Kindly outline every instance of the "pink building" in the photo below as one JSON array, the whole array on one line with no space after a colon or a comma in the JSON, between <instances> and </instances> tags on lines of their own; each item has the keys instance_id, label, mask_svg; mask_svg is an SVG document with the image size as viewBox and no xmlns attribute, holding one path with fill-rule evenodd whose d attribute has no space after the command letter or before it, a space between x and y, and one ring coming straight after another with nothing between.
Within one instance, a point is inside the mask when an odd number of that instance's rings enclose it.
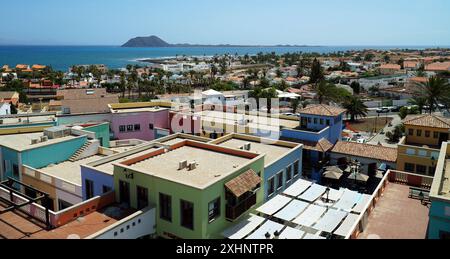
<instances>
[{"instance_id":1,"label":"pink building","mask_svg":"<svg viewBox=\"0 0 450 259\"><path fill-rule=\"evenodd\" d=\"M118 109L112 109L112 123L111 125L113 134L115 139L123 140L124 139L138 139L148 141L156 139L156 135L157 129L169 129L169 108L151 107L146 107L144 108Z\"/></svg>"}]
</instances>

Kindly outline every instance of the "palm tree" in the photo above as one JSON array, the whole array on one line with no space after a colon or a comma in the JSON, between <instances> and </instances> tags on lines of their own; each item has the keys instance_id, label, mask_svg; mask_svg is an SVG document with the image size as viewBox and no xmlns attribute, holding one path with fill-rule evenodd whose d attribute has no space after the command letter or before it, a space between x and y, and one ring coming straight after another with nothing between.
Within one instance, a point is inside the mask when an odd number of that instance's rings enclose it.
<instances>
[{"instance_id":1,"label":"palm tree","mask_svg":"<svg viewBox=\"0 0 450 259\"><path fill-rule=\"evenodd\" d=\"M426 101L426 103L429 107L429 113L432 114L437 106L438 107L439 103L442 102L446 103L450 94L450 85L447 80L439 77L433 76L425 83L418 83L417 86L418 90L415 93L416 96L422 96Z\"/></svg>"},{"instance_id":2,"label":"palm tree","mask_svg":"<svg viewBox=\"0 0 450 259\"><path fill-rule=\"evenodd\" d=\"M343 105L346 110L347 108L347 115L351 115L351 122L355 121L358 117L363 117L367 116L368 111L368 107L359 99L355 97L352 96L345 101Z\"/></svg>"},{"instance_id":3,"label":"palm tree","mask_svg":"<svg viewBox=\"0 0 450 259\"><path fill-rule=\"evenodd\" d=\"M425 106L427 105L427 99L422 96L415 96L410 100L407 102L410 103L408 104L417 106L420 112L420 114L422 114Z\"/></svg>"},{"instance_id":4,"label":"palm tree","mask_svg":"<svg viewBox=\"0 0 450 259\"><path fill-rule=\"evenodd\" d=\"M316 97L321 105L323 103L327 100L333 99L332 98L334 94L332 89L336 87L334 85L326 81L320 81L319 83L315 85L314 89L316 93Z\"/></svg>"},{"instance_id":5,"label":"palm tree","mask_svg":"<svg viewBox=\"0 0 450 259\"><path fill-rule=\"evenodd\" d=\"M298 108L299 107L301 103L300 99L296 98L298 99L295 99L291 100L291 104L293 111L293 113L296 113Z\"/></svg>"},{"instance_id":6,"label":"palm tree","mask_svg":"<svg viewBox=\"0 0 450 259\"><path fill-rule=\"evenodd\" d=\"M122 72L120 74L120 82L119 87L122 93L122 98L125 98L126 87L126 83L125 74L126 73Z\"/></svg>"}]
</instances>

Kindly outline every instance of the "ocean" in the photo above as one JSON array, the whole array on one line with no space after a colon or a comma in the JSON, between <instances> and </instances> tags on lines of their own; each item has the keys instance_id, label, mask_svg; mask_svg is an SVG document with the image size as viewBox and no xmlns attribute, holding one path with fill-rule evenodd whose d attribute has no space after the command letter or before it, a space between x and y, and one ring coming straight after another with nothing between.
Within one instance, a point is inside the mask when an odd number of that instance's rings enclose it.
<instances>
[{"instance_id":1,"label":"ocean","mask_svg":"<svg viewBox=\"0 0 450 259\"><path fill-rule=\"evenodd\" d=\"M340 51L370 49L388 50L396 48L405 49L424 49L431 46L368 46L336 46L314 47L211 47L205 48L201 47L159 48L123 48L115 46L0 46L0 66L6 65L13 66L20 64L38 64L49 65L58 70L67 71L72 65L97 64L103 64L110 68L118 69L124 67L128 64L137 64L146 65L137 61L140 59L170 57L175 57L176 55L199 56L207 56L227 54L235 55L256 54L260 52L270 53L275 52L278 54L297 52L312 53L310 52L327 53Z\"/></svg>"}]
</instances>

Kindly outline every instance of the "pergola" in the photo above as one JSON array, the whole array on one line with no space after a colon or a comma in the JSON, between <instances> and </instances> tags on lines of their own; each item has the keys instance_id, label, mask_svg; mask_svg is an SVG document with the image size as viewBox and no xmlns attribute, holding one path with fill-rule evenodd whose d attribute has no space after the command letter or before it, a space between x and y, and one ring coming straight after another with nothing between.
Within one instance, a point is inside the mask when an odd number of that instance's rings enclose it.
<instances>
[{"instance_id":1,"label":"pergola","mask_svg":"<svg viewBox=\"0 0 450 259\"><path fill-rule=\"evenodd\" d=\"M5 203L7 206L6 208L0 211L0 215L17 210L24 211L20 209L31 204L41 201L43 202L45 209L45 222L38 218L32 215L28 215L45 224L48 229L52 228L51 227L50 220L50 215L48 207L49 198L49 194L43 192L28 185L22 183L12 178L7 178L9 179L0 183L0 187L4 189L9 192L9 199L4 197L0 196L0 201ZM30 197L15 189L14 185L30 190L36 193L36 198ZM26 202L20 203L15 202L15 196L23 198L27 200Z\"/></svg>"}]
</instances>

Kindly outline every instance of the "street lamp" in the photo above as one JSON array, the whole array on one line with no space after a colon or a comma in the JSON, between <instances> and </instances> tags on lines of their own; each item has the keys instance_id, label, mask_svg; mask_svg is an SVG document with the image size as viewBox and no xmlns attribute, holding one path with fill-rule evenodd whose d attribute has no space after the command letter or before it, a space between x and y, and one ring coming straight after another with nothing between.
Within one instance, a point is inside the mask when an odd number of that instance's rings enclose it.
<instances>
[{"instance_id":1,"label":"street lamp","mask_svg":"<svg viewBox=\"0 0 450 259\"><path fill-rule=\"evenodd\" d=\"M329 201L329 193L331 189L329 188L331 187L327 187L326 189L326 193L327 197L326 195L327 199L326 197L326 202L328 205Z\"/></svg>"}]
</instances>

